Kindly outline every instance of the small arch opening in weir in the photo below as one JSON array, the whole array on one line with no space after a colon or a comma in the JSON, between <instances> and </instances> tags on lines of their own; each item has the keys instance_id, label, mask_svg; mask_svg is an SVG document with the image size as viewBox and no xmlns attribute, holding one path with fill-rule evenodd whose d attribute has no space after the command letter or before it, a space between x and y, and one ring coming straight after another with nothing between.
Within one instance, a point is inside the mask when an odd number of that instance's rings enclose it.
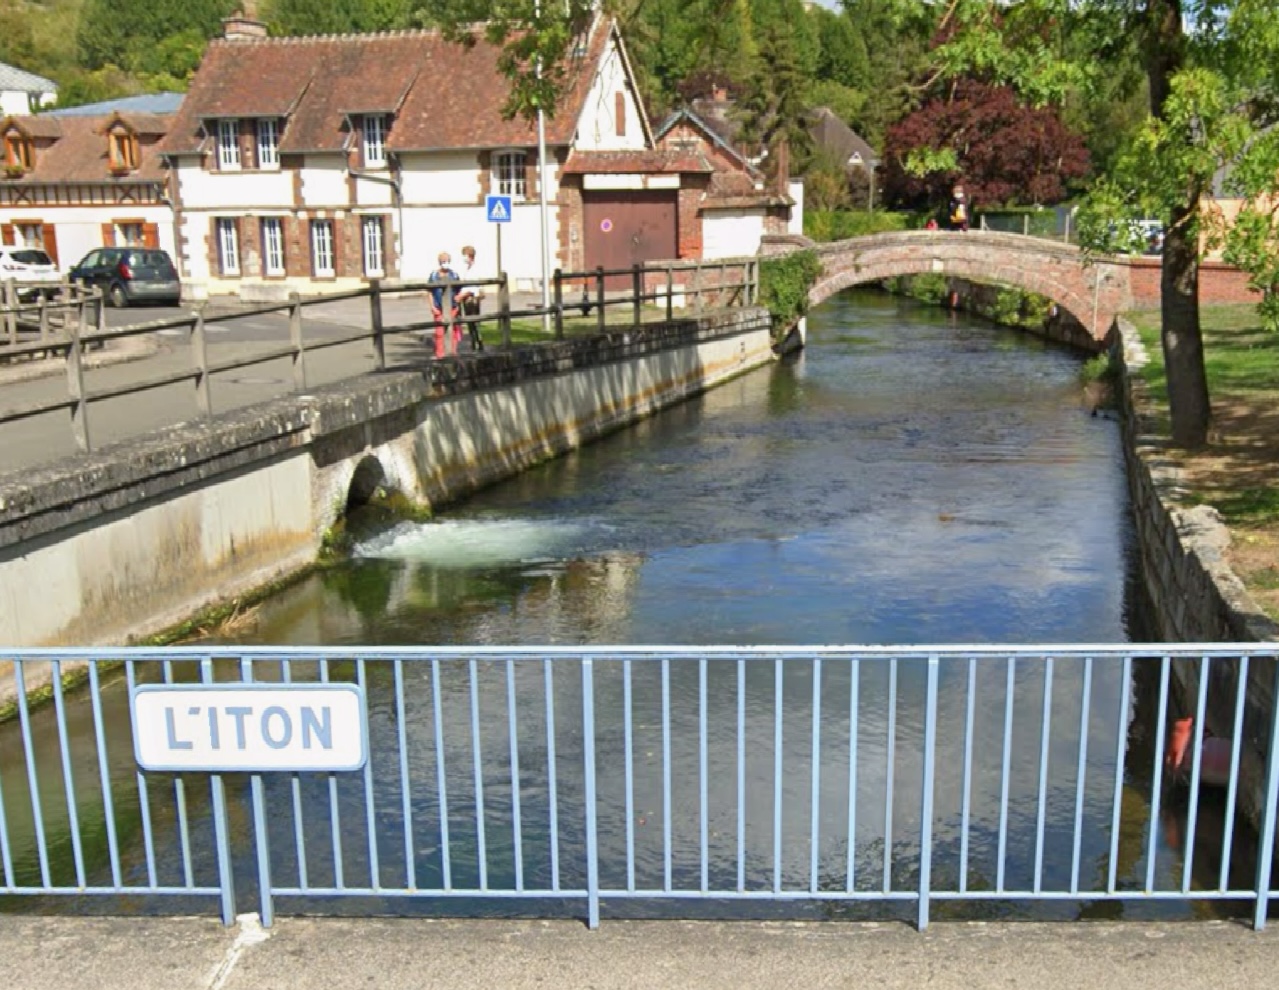
<instances>
[{"instance_id":1,"label":"small arch opening in weir","mask_svg":"<svg viewBox=\"0 0 1279 990\"><path fill-rule=\"evenodd\" d=\"M386 474L379 460L371 455L366 455L358 463L349 484L344 513L348 514L354 509L367 505L387 487Z\"/></svg>"}]
</instances>

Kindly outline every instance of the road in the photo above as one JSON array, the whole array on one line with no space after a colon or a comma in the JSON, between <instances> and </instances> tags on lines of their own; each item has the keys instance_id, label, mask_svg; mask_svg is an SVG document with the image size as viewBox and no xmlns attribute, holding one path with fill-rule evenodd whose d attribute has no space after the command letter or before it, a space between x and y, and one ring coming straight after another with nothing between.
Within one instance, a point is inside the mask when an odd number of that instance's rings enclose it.
<instances>
[{"instance_id":1,"label":"road","mask_svg":"<svg viewBox=\"0 0 1279 990\"><path fill-rule=\"evenodd\" d=\"M111 344L106 350L89 355L84 381L89 392L191 370L190 329L177 326ZM193 380L90 404L88 420L93 449L199 416ZM245 359L274 349L290 340L287 313L245 315L225 303L208 310L207 353L209 363ZM77 454L68 411L63 410L0 425L0 475ZM216 374L209 379L214 414L284 395L294 390L292 361L286 357ZM64 361L49 361L0 367L0 411L68 397ZM308 348L371 327L368 299L358 298L305 306L302 335ZM375 369L372 343L364 339L307 353L305 361L306 385L314 387ZM387 366L404 368L421 367L434 351L416 333L393 336L387 340ZM191 318L191 309L171 307L107 309L107 324L112 327ZM429 314L421 293L383 299L384 326L391 328L425 320Z\"/></svg>"}]
</instances>

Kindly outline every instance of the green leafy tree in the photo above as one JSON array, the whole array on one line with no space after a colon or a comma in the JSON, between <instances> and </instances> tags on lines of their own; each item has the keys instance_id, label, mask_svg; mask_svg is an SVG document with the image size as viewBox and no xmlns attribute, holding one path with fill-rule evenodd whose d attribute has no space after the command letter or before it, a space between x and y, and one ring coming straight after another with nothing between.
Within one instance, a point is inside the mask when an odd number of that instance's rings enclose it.
<instances>
[{"instance_id":1,"label":"green leafy tree","mask_svg":"<svg viewBox=\"0 0 1279 990\"><path fill-rule=\"evenodd\" d=\"M76 37L81 65L91 71L113 65L129 71L140 70L144 61L155 66L155 49L174 36L210 38L221 32L221 21L238 7L238 0L142 0L126 3L115 0L84 0ZM178 76L185 73L189 58L180 43L169 50L180 63L160 69Z\"/></svg>"},{"instance_id":2,"label":"green leafy tree","mask_svg":"<svg viewBox=\"0 0 1279 990\"><path fill-rule=\"evenodd\" d=\"M820 48L816 78L833 82L852 89L866 88L871 84L870 63L864 39L852 17L847 13L837 13L818 7L811 10L811 17L815 20Z\"/></svg>"}]
</instances>

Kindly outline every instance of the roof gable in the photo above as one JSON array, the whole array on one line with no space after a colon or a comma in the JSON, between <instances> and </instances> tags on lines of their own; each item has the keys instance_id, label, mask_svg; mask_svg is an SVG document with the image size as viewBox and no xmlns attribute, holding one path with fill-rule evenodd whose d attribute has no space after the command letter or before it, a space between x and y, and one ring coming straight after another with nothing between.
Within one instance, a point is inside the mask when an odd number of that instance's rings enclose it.
<instances>
[{"instance_id":1,"label":"roof gable","mask_svg":"<svg viewBox=\"0 0 1279 990\"><path fill-rule=\"evenodd\" d=\"M700 117L687 107L671 114L658 130L654 140L659 142L678 126L684 124L704 136L707 141L729 157L742 168L753 173L758 171L745 156L725 140L723 136Z\"/></svg>"},{"instance_id":2,"label":"roof gable","mask_svg":"<svg viewBox=\"0 0 1279 990\"><path fill-rule=\"evenodd\" d=\"M879 156L869 144L827 107L819 107L814 112L810 131L817 146L829 152L845 165L858 165L870 168L879 163Z\"/></svg>"}]
</instances>

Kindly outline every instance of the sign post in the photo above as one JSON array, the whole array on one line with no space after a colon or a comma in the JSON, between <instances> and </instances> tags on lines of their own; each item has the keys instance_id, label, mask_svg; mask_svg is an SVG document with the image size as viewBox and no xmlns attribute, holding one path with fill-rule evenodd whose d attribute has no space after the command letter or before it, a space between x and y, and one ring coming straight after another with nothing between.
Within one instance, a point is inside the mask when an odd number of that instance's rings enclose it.
<instances>
[{"instance_id":1,"label":"sign post","mask_svg":"<svg viewBox=\"0 0 1279 990\"><path fill-rule=\"evenodd\" d=\"M511 222L512 197L508 195L498 195L488 194L485 201L486 220L496 226L496 258L497 270L499 274L503 271L502 264L502 225Z\"/></svg>"}]
</instances>

